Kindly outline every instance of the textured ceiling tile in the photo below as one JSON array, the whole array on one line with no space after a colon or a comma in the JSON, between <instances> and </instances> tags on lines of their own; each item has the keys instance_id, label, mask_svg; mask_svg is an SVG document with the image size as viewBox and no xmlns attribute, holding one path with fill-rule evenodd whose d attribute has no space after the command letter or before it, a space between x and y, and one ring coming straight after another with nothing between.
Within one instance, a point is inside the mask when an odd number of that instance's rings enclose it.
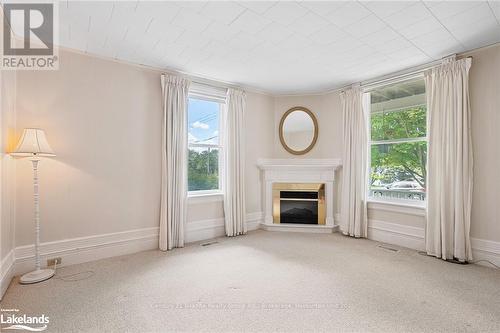
<instances>
[{"instance_id":1,"label":"textured ceiling tile","mask_svg":"<svg viewBox=\"0 0 500 333\"><path fill-rule=\"evenodd\" d=\"M423 48L427 46L432 45L439 43L445 43L450 42L456 44L456 41L452 35L443 27L439 27L438 29L411 39L411 42L418 47Z\"/></svg>"},{"instance_id":2,"label":"textured ceiling tile","mask_svg":"<svg viewBox=\"0 0 500 333\"><path fill-rule=\"evenodd\" d=\"M399 30L399 33L403 36L408 39L416 38L417 37L442 28L442 24L434 17L431 17L405 27Z\"/></svg>"},{"instance_id":3,"label":"textured ceiling tile","mask_svg":"<svg viewBox=\"0 0 500 333\"><path fill-rule=\"evenodd\" d=\"M200 12L207 4L207 1L172 1L171 3L183 8L186 8L192 10L196 12ZM157 1L150 1L153 2L159 2Z\"/></svg>"},{"instance_id":4,"label":"textured ceiling tile","mask_svg":"<svg viewBox=\"0 0 500 333\"><path fill-rule=\"evenodd\" d=\"M489 5L496 17L496 18L500 25L500 1L489 1Z\"/></svg>"},{"instance_id":5,"label":"textured ceiling tile","mask_svg":"<svg viewBox=\"0 0 500 333\"><path fill-rule=\"evenodd\" d=\"M311 40L312 40L320 44L325 44L323 45L329 44L340 39L342 39L348 37L348 35L342 30L336 26L334 25L330 25L326 27L315 33L310 36Z\"/></svg>"},{"instance_id":6,"label":"textured ceiling tile","mask_svg":"<svg viewBox=\"0 0 500 333\"><path fill-rule=\"evenodd\" d=\"M398 30L408 26L424 20L431 17L432 14L430 12L422 3L416 3L399 11L396 13L383 19L393 28Z\"/></svg>"},{"instance_id":7,"label":"textured ceiling tile","mask_svg":"<svg viewBox=\"0 0 500 333\"><path fill-rule=\"evenodd\" d=\"M234 2L228 2L210 1L200 12L200 14L211 18L221 23L225 24L229 24L235 20L246 8Z\"/></svg>"},{"instance_id":8,"label":"textured ceiling tile","mask_svg":"<svg viewBox=\"0 0 500 333\"><path fill-rule=\"evenodd\" d=\"M305 15L300 17L295 21L289 25L290 29L304 36L308 36L331 24L327 20L318 15L311 12L309 12Z\"/></svg>"},{"instance_id":9,"label":"textured ceiling tile","mask_svg":"<svg viewBox=\"0 0 500 333\"><path fill-rule=\"evenodd\" d=\"M371 46L375 49L380 52L387 54L407 48L414 45L411 42L401 37L398 37L398 38L388 41L382 44Z\"/></svg>"},{"instance_id":10,"label":"textured ceiling tile","mask_svg":"<svg viewBox=\"0 0 500 333\"><path fill-rule=\"evenodd\" d=\"M355 37L360 38L375 32L381 31L388 26L385 23L374 15L370 15L363 18L357 22L344 28L345 31Z\"/></svg>"},{"instance_id":11,"label":"textured ceiling tile","mask_svg":"<svg viewBox=\"0 0 500 333\"><path fill-rule=\"evenodd\" d=\"M308 11L303 7L294 2L280 2L268 9L264 14L264 16L274 21L283 25L288 25L290 24L299 18L305 15Z\"/></svg>"},{"instance_id":12,"label":"textured ceiling tile","mask_svg":"<svg viewBox=\"0 0 500 333\"><path fill-rule=\"evenodd\" d=\"M237 2L241 5L257 13L261 14L265 12L270 8L279 2L275 1L243 1L241 2Z\"/></svg>"},{"instance_id":13,"label":"textured ceiling tile","mask_svg":"<svg viewBox=\"0 0 500 333\"><path fill-rule=\"evenodd\" d=\"M258 32L263 29L272 22L272 21L257 14L249 10L245 10L235 21L232 22L230 26L236 29L241 30L245 32L254 34Z\"/></svg>"},{"instance_id":14,"label":"textured ceiling tile","mask_svg":"<svg viewBox=\"0 0 500 333\"><path fill-rule=\"evenodd\" d=\"M481 4L481 2L477 1L439 1L434 3L430 2L426 2L427 6L434 15L439 19L443 19L461 13Z\"/></svg>"},{"instance_id":15,"label":"textured ceiling tile","mask_svg":"<svg viewBox=\"0 0 500 333\"><path fill-rule=\"evenodd\" d=\"M338 9L348 3L344 1L303 1L299 3L301 6L310 10L317 14L322 16L326 16L333 11Z\"/></svg>"},{"instance_id":16,"label":"textured ceiling tile","mask_svg":"<svg viewBox=\"0 0 500 333\"><path fill-rule=\"evenodd\" d=\"M330 2L308 1L279 3L275 2L180 2L155 1L89 2L63 2L60 7L60 42L63 46L98 55L163 68L183 71L225 81L250 85L274 92L305 92L336 87L423 63L450 54L500 41L499 3L494 1L473 3L428 2Z\"/></svg>"},{"instance_id":17,"label":"textured ceiling tile","mask_svg":"<svg viewBox=\"0 0 500 333\"><path fill-rule=\"evenodd\" d=\"M388 27L378 31L374 32L365 36L359 39L368 45L373 46L377 46L382 45L387 42L394 40L401 37L402 36L393 29Z\"/></svg>"},{"instance_id":18,"label":"textured ceiling tile","mask_svg":"<svg viewBox=\"0 0 500 333\"><path fill-rule=\"evenodd\" d=\"M370 15L370 11L363 6L357 2L347 2L346 4L338 9L333 11L326 15L327 19L331 22L340 27L344 27L354 23L369 15Z\"/></svg>"},{"instance_id":19,"label":"textured ceiling tile","mask_svg":"<svg viewBox=\"0 0 500 333\"><path fill-rule=\"evenodd\" d=\"M201 32L206 29L212 20L199 14L192 10L186 8L182 8L172 22L172 24L182 28L191 30Z\"/></svg>"},{"instance_id":20,"label":"textured ceiling tile","mask_svg":"<svg viewBox=\"0 0 500 333\"><path fill-rule=\"evenodd\" d=\"M213 21L202 34L207 38L219 41L226 41L236 36L240 31L229 26L215 21Z\"/></svg>"},{"instance_id":21,"label":"textured ceiling tile","mask_svg":"<svg viewBox=\"0 0 500 333\"><path fill-rule=\"evenodd\" d=\"M157 21L161 21L166 23L170 23L180 11L181 7L177 5L173 2L159 1L139 1L139 2L135 11L139 16L155 17Z\"/></svg>"},{"instance_id":22,"label":"textured ceiling tile","mask_svg":"<svg viewBox=\"0 0 500 333\"><path fill-rule=\"evenodd\" d=\"M270 42L280 42L289 37L293 34L292 30L285 27L277 23L273 22L260 31L256 34L257 37Z\"/></svg>"},{"instance_id":23,"label":"textured ceiling tile","mask_svg":"<svg viewBox=\"0 0 500 333\"><path fill-rule=\"evenodd\" d=\"M392 15L412 5L414 3L411 1L363 1L362 4L371 11L379 17L384 18Z\"/></svg>"},{"instance_id":24,"label":"textured ceiling tile","mask_svg":"<svg viewBox=\"0 0 500 333\"><path fill-rule=\"evenodd\" d=\"M495 16L487 3L484 2L468 10L446 18L445 19L441 19L441 23L451 30L467 26L473 30L474 30L471 26L482 21L489 20L496 20Z\"/></svg>"}]
</instances>

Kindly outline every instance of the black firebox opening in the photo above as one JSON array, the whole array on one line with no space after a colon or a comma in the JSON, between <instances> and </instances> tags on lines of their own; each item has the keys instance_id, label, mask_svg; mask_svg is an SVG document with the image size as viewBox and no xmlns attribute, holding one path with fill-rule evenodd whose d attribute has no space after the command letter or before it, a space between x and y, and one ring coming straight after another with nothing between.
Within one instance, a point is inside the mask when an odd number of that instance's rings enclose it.
<instances>
[{"instance_id":1,"label":"black firebox opening","mask_svg":"<svg viewBox=\"0 0 500 333\"><path fill-rule=\"evenodd\" d=\"M318 224L318 201L294 200L280 200L280 223L287 223L310 224Z\"/></svg>"}]
</instances>

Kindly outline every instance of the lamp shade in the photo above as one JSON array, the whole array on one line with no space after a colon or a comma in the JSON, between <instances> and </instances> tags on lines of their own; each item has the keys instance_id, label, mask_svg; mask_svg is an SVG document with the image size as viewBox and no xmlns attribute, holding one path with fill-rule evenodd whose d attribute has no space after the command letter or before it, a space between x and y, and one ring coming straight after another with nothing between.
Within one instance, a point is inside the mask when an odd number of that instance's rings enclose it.
<instances>
[{"instance_id":1,"label":"lamp shade","mask_svg":"<svg viewBox=\"0 0 500 333\"><path fill-rule=\"evenodd\" d=\"M17 156L25 157L32 156L56 156L54 152L48 143L46 138L45 133L42 129L32 128L25 128L22 135L21 139L18 144L16 148L10 155Z\"/></svg>"}]
</instances>

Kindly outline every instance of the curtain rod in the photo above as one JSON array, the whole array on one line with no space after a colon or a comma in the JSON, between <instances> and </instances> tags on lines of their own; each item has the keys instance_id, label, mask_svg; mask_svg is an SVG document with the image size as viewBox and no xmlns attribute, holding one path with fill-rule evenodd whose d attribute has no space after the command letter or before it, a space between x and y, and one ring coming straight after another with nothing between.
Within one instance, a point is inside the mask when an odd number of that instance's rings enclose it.
<instances>
[{"instance_id":1,"label":"curtain rod","mask_svg":"<svg viewBox=\"0 0 500 333\"><path fill-rule=\"evenodd\" d=\"M434 61L429 63L414 67L401 71L390 74L385 75L374 79L363 81L359 84L362 89L367 90L371 90L377 87L390 84L399 82L415 78L421 75L426 71L430 69L438 66L442 64L443 60L451 57L445 57L439 60ZM352 83L351 85L345 86L339 89L339 91L343 91L353 86ZM472 59L472 56L463 57Z\"/></svg>"}]
</instances>

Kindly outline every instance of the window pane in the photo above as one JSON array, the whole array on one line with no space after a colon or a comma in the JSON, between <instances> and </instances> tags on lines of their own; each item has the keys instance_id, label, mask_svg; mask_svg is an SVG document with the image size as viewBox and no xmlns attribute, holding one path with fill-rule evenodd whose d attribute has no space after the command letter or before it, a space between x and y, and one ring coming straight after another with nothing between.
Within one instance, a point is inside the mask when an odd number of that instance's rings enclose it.
<instances>
[{"instance_id":1,"label":"window pane","mask_svg":"<svg viewBox=\"0 0 500 333\"><path fill-rule=\"evenodd\" d=\"M391 140L398 139L426 137L426 106L418 106L399 111L371 113L371 135L372 141Z\"/></svg>"},{"instance_id":2,"label":"window pane","mask_svg":"<svg viewBox=\"0 0 500 333\"><path fill-rule=\"evenodd\" d=\"M188 111L188 143L219 144L219 108L220 104L216 102L203 100L194 98L189 98Z\"/></svg>"},{"instance_id":3,"label":"window pane","mask_svg":"<svg viewBox=\"0 0 500 333\"><path fill-rule=\"evenodd\" d=\"M419 142L413 142L390 144L379 144L371 146L371 163L370 196L384 198L402 199L425 200L426 182L427 141L421 141Z\"/></svg>"},{"instance_id":4,"label":"window pane","mask_svg":"<svg viewBox=\"0 0 500 333\"><path fill-rule=\"evenodd\" d=\"M190 147L188 155L188 191L215 190L219 189L219 150L216 148L208 148Z\"/></svg>"}]
</instances>

